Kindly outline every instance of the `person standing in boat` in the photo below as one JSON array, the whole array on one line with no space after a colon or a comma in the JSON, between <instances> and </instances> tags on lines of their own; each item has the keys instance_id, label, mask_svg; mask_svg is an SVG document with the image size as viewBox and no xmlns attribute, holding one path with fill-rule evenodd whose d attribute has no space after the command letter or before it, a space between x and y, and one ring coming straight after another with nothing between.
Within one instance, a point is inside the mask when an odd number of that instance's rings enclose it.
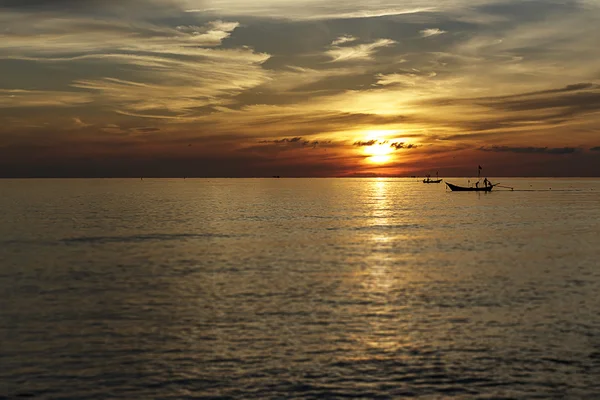
<instances>
[{"instance_id":1,"label":"person standing in boat","mask_svg":"<svg viewBox=\"0 0 600 400\"><path fill-rule=\"evenodd\" d=\"M484 185L485 187L492 186L491 182L486 178L488 177L485 177L483 183L484 181Z\"/></svg>"}]
</instances>

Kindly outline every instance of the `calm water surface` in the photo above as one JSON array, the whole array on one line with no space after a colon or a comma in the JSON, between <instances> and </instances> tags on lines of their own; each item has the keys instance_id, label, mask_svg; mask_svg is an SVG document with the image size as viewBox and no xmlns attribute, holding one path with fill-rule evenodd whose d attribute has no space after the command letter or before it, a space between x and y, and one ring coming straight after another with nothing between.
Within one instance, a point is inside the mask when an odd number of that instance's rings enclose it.
<instances>
[{"instance_id":1,"label":"calm water surface","mask_svg":"<svg viewBox=\"0 0 600 400\"><path fill-rule=\"evenodd\" d=\"M414 179L203 179L145 180L3 180L0 188L0 398L30 397L56 399L347 398L597 398L600 388L600 180L505 179L502 184L528 190L500 191L487 194L447 192L443 184L425 185Z\"/></svg>"}]
</instances>

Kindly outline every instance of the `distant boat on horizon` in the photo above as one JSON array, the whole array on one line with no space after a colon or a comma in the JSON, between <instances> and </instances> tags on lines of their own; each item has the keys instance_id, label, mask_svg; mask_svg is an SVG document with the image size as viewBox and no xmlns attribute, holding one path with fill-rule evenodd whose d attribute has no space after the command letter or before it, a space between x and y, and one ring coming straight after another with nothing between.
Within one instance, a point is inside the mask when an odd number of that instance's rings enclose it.
<instances>
[{"instance_id":1,"label":"distant boat on horizon","mask_svg":"<svg viewBox=\"0 0 600 400\"><path fill-rule=\"evenodd\" d=\"M436 179L431 179L429 174L425 177L427 178L423 180L423 183L429 184L430 183L438 183L442 182L442 179L439 178L438 173L437 171L436 173Z\"/></svg>"}]
</instances>

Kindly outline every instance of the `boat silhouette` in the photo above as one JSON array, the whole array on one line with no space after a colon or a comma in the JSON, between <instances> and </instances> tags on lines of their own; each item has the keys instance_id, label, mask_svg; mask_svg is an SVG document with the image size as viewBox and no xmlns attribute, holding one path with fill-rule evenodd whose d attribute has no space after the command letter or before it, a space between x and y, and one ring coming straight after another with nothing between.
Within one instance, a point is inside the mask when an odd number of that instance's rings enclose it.
<instances>
[{"instance_id":1,"label":"boat silhouette","mask_svg":"<svg viewBox=\"0 0 600 400\"><path fill-rule=\"evenodd\" d=\"M442 182L442 179L439 178L438 173L437 171L436 174L436 179L431 179L429 174L425 177L427 178L423 180L423 183L427 183L425 184L432 183L438 183Z\"/></svg>"},{"instance_id":2,"label":"boat silhouette","mask_svg":"<svg viewBox=\"0 0 600 400\"><path fill-rule=\"evenodd\" d=\"M466 187L452 184L448 182L445 182L448 187L452 191L469 191L490 192L499 183L493 184L486 178L483 181L483 186L480 187L479 185L481 177L481 170L483 169L479 164L478 169L478 179L475 186L470 186Z\"/></svg>"},{"instance_id":3,"label":"boat silhouette","mask_svg":"<svg viewBox=\"0 0 600 400\"><path fill-rule=\"evenodd\" d=\"M467 187L455 185L448 182L445 182L448 187L452 191L476 191L489 192L498 184L494 184L487 186L477 187Z\"/></svg>"}]
</instances>

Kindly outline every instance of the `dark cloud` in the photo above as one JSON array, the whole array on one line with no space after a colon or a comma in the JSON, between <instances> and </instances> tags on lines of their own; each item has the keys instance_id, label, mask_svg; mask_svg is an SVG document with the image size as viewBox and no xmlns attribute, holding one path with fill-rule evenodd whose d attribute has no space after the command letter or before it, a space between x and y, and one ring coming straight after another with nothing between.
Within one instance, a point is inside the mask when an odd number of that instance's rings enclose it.
<instances>
[{"instance_id":1,"label":"dark cloud","mask_svg":"<svg viewBox=\"0 0 600 400\"><path fill-rule=\"evenodd\" d=\"M174 135L157 134L151 141L146 135L120 135L112 137L69 136L65 133L60 136L36 141L31 138L14 144L0 143L0 178L11 177L131 177L149 176L160 177L253 177L279 175L284 176L333 176L344 175L349 172L348 157L339 158L332 153L310 149L303 151L303 139L292 142L262 143L252 150L248 145L256 144L255 139L235 134L185 138ZM294 149L285 146L299 145L300 153L289 152L283 157L277 157L277 152ZM340 145L325 141L318 141L320 146L335 146Z\"/></svg>"},{"instance_id":2,"label":"dark cloud","mask_svg":"<svg viewBox=\"0 0 600 400\"><path fill-rule=\"evenodd\" d=\"M549 108L560 108L567 107L585 109L595 109L600 108L600 85L589 83L578 83L559 88L542 91L528 92L504 96L485 97L461 99L437 99L430 101L426 101L427 104L439 106L462 105L477 105L500 109L508 111L524 111L539 110Z\"/></svg>"},{"instance_id":3,"label":"dark cloud","mask_svg":"<svg viewBox=\"0 0 600 400\"><path fill-rule=\"evenodd\" d=\"M566 118L574 117L581 114L600 110L600 90L582 92L565 94L565 95L524 98L520 99L516 98L512 100L502 101L494 101L482 104L498 109L516 112L555 109L555 113L550 117L555 118L561 117Z\"/></svg>"},{"instance_id":4,"label":"dark cloud","mask_svg":"<svg viewBox=\"0 0 600 400\"><path fill-rule=\"evenodd\" d=\"M172 10L182 10L179 0L0 0L0 9L7 9L15 11L32 12L69 13L102 13L106 12L118 15L122 12L137 10L140 14L144 14L150 11L154 12Z\"/></svg>"},{"instance_id":5,"label":"dark cloud","mask_svg":"<svg viewBox=\"0 0 600 400\"><path fill-rule=\"evenodd\" d=\"M135 128L135 131L143 133L155 132L160 131L160 128L154 127L137 127L139 128Z\"/></svg>"},{"instance_id":6,"label":"dark cloud","mask_svg":"<svg viewBox=\"0 0 600 400\"><path fill-rule=\"evenodd\" d=\"M522 2L508 1L504 0L476 7L477 10L483 13L496 16L501 16L506 17L508 23L528 22L541 21L545 21L549 18L556 15L563 16L581 9L582 5L579 1L573 0L550 1L540 0L530 0L526 2Z\"/></svg>"},{"instance_id":7,"label":"dark cloud","mask_svg":"<svg viewBox=\"0 0 600 400\"><path fill-rule=\"evenodd\" d=\"M0 0L0 7L5 8L39 9L43 9L57 11L64 9L73 9L93 7L100 7L124 4L128 3L129 4L148 5L157 3L157 1L149 0ZM161 3L169 3L173 4L175 2L166 0Z\"/></svg>"},{"instance_id":8,"label":"dark cloud","mask_svg":"<svg viewBox=\"0 0 600 400\"><path fill-rule=\"evenodd\" d=\"M121 1L111 0L0 0L0 7L9 8L42 8L53 9L65 7L78 7L95 6L103 4L117 3Z\"/></svg>"},{"instance_id":9,"label":"dark cloud","mask_svg":"<svg viewBox=\"0 0 600 400\"><path fill-rule=\"evenodd\" d=\"M327 141L311 140L305 139L301 137L294 137L292 138L285 138L281 139L265 140L259 141L259 143L264 144L272 144L277 145L277 148L304 148L308 147L313 149L320 145L327 145L332 143L332 141ZM248 151L256 150L257 146L251 147L242 149L241 151ZM264 149L264 146L258 146L260 148Z\"/></svg>"},{"instance_id":10,"label":"dark cloud","mask_svg":"<svg viewBox=\"0 0 600 400\"><path fill-rule=\"evenodd\" d=\"M485 118L453 122L453 124L473 133L446 136L442 139L475 138L474 134L489 135L480 132L503 129L511 129L514 135L523 133L513 128L545 125L559 125L580 117L600 111L600 85L588 83L579 83L560 88L542 91L521 93L507 96L487 97L464 99L437 99L425 103L429 105L442 106L452 106L457 105L485 107L491 109L504 112L501 116L492 116Z\"/></svg>"},{"instance_id":11,"label":"dark cloud","mask_svg":"<svg viewBox=\"0 0 600 400\"><path fill-rule=\"evenodd\" d=\"M366 147L376 145L383 145L388 143L388 141L381 141L374 139L367 141L357 141L353 143L353 146L362 147ZM409 143L401 142L394 142L390 143L390 147L394 148L395 150L406 149L410 149L417 148L419 145Z\"/></svg>"},{"instance_id":12,"label":"dark cloud","mask_svg":"<svg viewBox=\"0 0 600 400\"><path fill-rule=\"evenodd\" d=\"M419 147L418 145L410 143L400 142L395 142L390 144L390 147L392 147L396 150L405 149L411 149Z\"/></svg>"},{"instance_id":13,"label":"dark cloud","mask_svg":"<svg viewBox=\"0 0 600 400\"><path fill-rule=\"evenodd\" d=\"M572 92L584 90L589 89L599 89L600 85L595 84L591 83L578 83L574 84L571 84L561 88L538 91L528 92L517 94L502 96L489 97L485 97L477 98L477 100L485 100L496 101L504 99L515 99L523 97L537 96L551 94L556 94Z\"/></svg>"},{"instance_id":14,"label":"dark cloud","mask_svg":"<svg viewBox=\"0 0 600 400\"><path fill-rule=\"evenodd\" d=\"M303 139L300 137L296 137L289 139L287 138L272 140L261 141L261 143L297 143L302 141Z\"/></svg>"},{"instance_id":15,"label":"dark cloud","mask_svg":"<svg viewBox=\"0 0 600 400\"><path fill-rule=\"evenodd\" d=\"M378 140L374 139L367 141L357 141L353 143L353 146L362 147L364 147L373 146L373 145L385 143L386 142L379 142Z\"/></svg>"},{"instance_id":16,"label":"dark cloud","mask_svg":"<svg viewBox=\"0 0 600 400\"><path fill-rule=\"evenodd\" d=\"M481 147L478 149L482 151L495 152L508 152L522 154L550 154L555 155L572 154L580 151L580 149L573 147L552 148L544 147L521 147L499 146L491 146L489 147Z\"/></svg>"}]
</instances>

